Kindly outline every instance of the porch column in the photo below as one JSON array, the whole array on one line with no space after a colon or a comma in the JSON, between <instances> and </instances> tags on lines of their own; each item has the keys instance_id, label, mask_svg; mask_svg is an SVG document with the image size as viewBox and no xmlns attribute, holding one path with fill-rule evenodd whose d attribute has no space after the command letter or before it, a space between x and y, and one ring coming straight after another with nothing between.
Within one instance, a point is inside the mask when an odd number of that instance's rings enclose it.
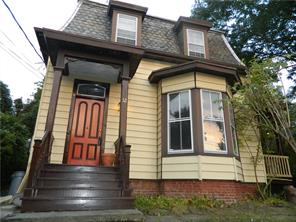
<instances>
[{"instance_id":1,"label":"porch column","mask_svg":"<svg viewBox=\"0 0 296 222\"><path fill-rule=\"evenodd\" d=\"M124 141L126 141L126 137L127 119L127 115L128 97L128 84L130 79L129 74L129 68L127 64L125 64L123 68L123 73L121 77L121 90L120 107L120 111L119 130L119 136L121 136L122 137Z\"/></svg>"}]
</instances>

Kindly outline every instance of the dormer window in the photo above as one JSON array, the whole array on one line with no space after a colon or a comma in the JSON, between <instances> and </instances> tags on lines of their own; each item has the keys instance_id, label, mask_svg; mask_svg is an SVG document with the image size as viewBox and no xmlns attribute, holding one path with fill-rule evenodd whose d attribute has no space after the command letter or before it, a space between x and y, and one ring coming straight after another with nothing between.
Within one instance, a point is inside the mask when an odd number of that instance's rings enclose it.
<instances>
[{"instance_id":1,"label":"dormer window","mask_svg":"<svg viewBox=\"0 0 296 222\"><path fill-rule=\"evenodd\" d=\"M118 13L117 16L116 36L116 42L122 43L125 44L133 45L133 46L137 44L137 28L138 18L135 16L128 15L120 13Z\"/></svg>"},{"instance_id":2,"label":"dormer window","mask_svg":"<svg viewBox=\"0 0 296 222\"><path fill-rule=\"evenodd\" d=\"M204 36L204 32L190 29L187 29L187 43L188 55L191 56L202 58L205 58L205 45Z\"/></svg>"}]
</instances>

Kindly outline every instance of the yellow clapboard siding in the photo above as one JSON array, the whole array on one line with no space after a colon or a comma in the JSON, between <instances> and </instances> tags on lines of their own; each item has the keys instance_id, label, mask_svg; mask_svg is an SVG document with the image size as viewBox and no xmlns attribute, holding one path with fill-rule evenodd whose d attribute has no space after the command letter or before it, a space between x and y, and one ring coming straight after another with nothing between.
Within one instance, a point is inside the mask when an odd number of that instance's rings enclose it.
<instances>
[{"instance_id":1,"label":"yellow clapboard siding","mask_svg":"<svg viewBox=\"0 0 296 222\"><path fill-rule=\"evenodd\" d=\"M196 73L196 86L197 88L201 88L213 90L219 91L226 92L226 79L223 77L219 77L219 76L202 73L198 73L200 72Z\"/></svg>"},{"instance_id":2,"label":"yellow clapboard siding","mask_svg":"<svg viewBox=\"0 0 296 222\"><path fill-rule=\"evenodd\" d=\"M257 136L256 138L255 132L250 129L248 129L244 131L244 135L238 135L238 137L239 141L243 141L239 138L243 137L247 138L249 146L248 146L243 142L239 144L240 149L241 163L242 170L245 182L254 182L256 181L254 169L254 165L252 159L252 155L256 155L258 142L256 140ZM263 159L264 158L259 158L263 160L259 162L257 166L257 173L258 181L261 182L266 182L265 166L264 163ZM262 151L258 154L262 157Z\"/></svg>"},{"instance_id":3,"label":"yellow clapboard siding","mask_svg":"<svg viewBox=\"0 0 296 222\"><path fill-rule=\"evenodd\" d=\"M164 79L161 81L162 87L162 93L172 92L174 91L186 89L190 89L195 87L194 77L194 73L187 73L185 74L180 75L172 77L171 77Z\"/></svg>"},{"instance_id":4,"label":"yellow clapboard siding","mask_svg":"<svg viewBox=\"0 0 296 222\"><path fill-rule=\"evenodd\" d=\"M127 127L127 143L132 145L131 163L137 163L137 168L131 167L130 175L134 178L153 179L157 179L157 145L158 140L157 129L158 125L157 108L158 103L157 98L158 89L156 84L149 84L148 78L152 71L169 66L171 64L156 61L143 59L139 65L138 70L129 84L128 110ZM155 164L145 165L147 159ZM138 171L145 172L140 174Z\"/></svg>"}]
</instances>

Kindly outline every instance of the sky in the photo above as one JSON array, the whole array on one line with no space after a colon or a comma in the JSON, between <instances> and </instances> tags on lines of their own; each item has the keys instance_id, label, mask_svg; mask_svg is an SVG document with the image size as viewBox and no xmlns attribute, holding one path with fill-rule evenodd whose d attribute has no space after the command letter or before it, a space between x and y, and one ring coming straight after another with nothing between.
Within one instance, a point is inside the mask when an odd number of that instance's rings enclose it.
<instances>
[{"instance_id":1,"label":"sky","mask_svg":"<svg viewBox=\"0 0 296 222\"><path fill-rule=\"evenodd\" d=\"M42 81L46 67L25 38L2 1L0 1L0 80L7 84L10 90L13 99L22 97L24 101L31 96L36 87L35 82ZM44 27L59 30L71 16L77 6L78 0L5 0L33 44L39 52L39 48L33 27ZM179 16L190 16L191 10L195 0L120 0L130 3L148 7L147 14L170 19L177 20ZM94 0L107 5L108 0ZM286 80L285 85L290 85Z\"/></svg>"},{"instance_id":2,"label":"sky","mask_svg":"<svg viewBox=\"0 0 296 222\"><path fill-rule=\"evenodd\" d=\"M7 84L11 92L13 99L22 97L24 101L31 96L36 87L35 83L42 80L45 73L45 67L41 60L25 38L2 1L0 1L0 80ZM39 46L34 31L34 27L44 27L54 29L60 29L72 15L79 1L75 0L5 0L11 9L24 30L35 47L39 52ZM180 16L189 16L194 0L123 0L126 2L143 6L148 7L148 14L175 20ZM95 0L106 5L108 0Z\"/></svg>"}]
</instances>

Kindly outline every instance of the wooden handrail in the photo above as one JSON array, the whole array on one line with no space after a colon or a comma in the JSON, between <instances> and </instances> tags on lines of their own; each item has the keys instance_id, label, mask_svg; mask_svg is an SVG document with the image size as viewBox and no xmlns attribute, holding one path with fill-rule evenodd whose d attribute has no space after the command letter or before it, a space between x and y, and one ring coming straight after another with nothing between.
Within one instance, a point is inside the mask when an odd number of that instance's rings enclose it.
<instances>
[{"instance_id":1,"label":"wooden handrail","mask_svg":"<svg viewBox=\"0 0 296 222\"><path fill-rule=\"evenodd\" d=\"M115 163L118 168L119 166L120 175L122 186L122 190L121 195L124 196L130 196L131 194L131 190L129 186L129 178L130 158L130 150L131 146L126 144L126 143L123 138L124 137L120 137L116 140L115 145L115 152L116 156Z\"/></svg>"},{"instance_id":2,"label":"wooden handrail","mask_svg":"<svg viewBox=\"0 0 296 222\"><path fill-rule=\"evenodd\" d=\"M32 191L30 195L35 196L35 188L37 180L44 165L45 164L49 162L49 158L50 156L52 143L54 138L53 137L52 132L46 131L45 132L41 140L36 140L34 141L33 152L31 161L29 174L27 188L31 189Z\"/></svg>"},{"instance_id":3,"label":"wooden handrail","mask_svg":"<svg viewBox=\"0 0 296 222\"><path fill-rule=\"evenodd\" d=\"M289 158L288 156L276 155L264 155L264 157L266 172L267 176L273 178L292 178L292 177L289 164Z\"/></svg>"}]
</instances>

